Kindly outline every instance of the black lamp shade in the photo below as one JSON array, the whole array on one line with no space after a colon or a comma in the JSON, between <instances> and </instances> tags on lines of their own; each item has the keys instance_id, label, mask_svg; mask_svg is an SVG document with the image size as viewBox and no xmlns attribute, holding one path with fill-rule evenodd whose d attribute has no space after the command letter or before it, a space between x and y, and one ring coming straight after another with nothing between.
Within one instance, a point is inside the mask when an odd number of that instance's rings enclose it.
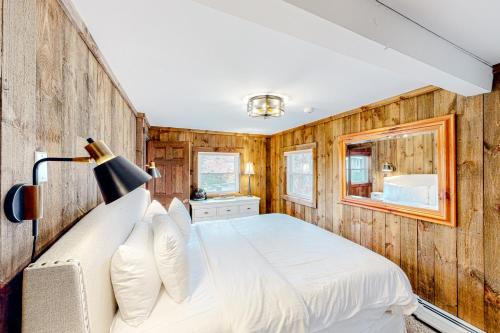
<instances>
[{"instance_id":1,"label":"black lamp shade","mask_svg":"<svg viewBox=\"0 0 500 333\"><path fill-rule=\"evenodd\" d=\"M149 175L140 168L122 156L117 156L99 165L94 168L94 173L105 203L108 204L116 200L144 184L151 179L151 176Z\"/></svg>"},{"instance_id":2,"label":"black lamp shade","mask_svg":"<svg viewBox=\"0 0 500 333\"><path fill-rule=\"evenodd\" d=\"M148 167L147 169L147 173L153 178L161 178L161 175L159 171L156 167Z\"/></svg>"}]
</instances>

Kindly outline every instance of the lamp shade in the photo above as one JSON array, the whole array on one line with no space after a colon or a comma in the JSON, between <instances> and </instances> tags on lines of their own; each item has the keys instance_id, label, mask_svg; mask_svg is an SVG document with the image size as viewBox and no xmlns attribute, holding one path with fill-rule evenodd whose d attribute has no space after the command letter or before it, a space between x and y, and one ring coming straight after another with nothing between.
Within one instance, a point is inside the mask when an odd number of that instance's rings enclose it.
<instances>
[{"instance_id":1,"label":"lamp shade","mask_svg":"<svg viewBox=\"0 0 500 333\"><path fill-rule=\"evenodd\" d=\"M246 175L253 175L255 174L254 167L253 163L252 162L248 162L245 164L245 168L244 173Z\"/></svg>"},{"instance_id":2,"label":"lamp shade","mask_svg":"<svg viewBox=\"0 0 500 333\"><path fill-rule=\"evenodd\" d=\"M159 168L156 168L155 162L150 162L148 166L147 164L146 171L151 177L155 179L157 178L161 178L161 174L158 169Z\"/></svg>"},{"instance_id":3,"label":"lamp shade","mask_svg":"<svg viewBox=\"0 0 500 333\"><path fill-rule=\"evenodd\" d=\"M98 165L94 169L94 174L105 203L108 204L116 200L144 184L151 179L151 176L149 175L140 168L122 156L117 156Z\"/></svg>"}]
</instances>

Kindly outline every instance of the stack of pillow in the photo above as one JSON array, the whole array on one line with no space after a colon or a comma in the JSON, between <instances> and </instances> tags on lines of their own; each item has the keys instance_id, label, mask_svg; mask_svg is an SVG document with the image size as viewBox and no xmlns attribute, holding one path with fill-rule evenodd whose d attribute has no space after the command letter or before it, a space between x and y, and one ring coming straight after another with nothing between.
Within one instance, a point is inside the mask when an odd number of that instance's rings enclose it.
<instances>
[{"instance_id":1,"label":"stack of pillow","mask_svg":"<svg viewBox=\"0 0 500 333\"><path fill-rule=\"evenodd\" d=\"M153 201L149 206L142 221L137 223L125 243L119 247L113 256L111 263L111 278L114 291L122 319L131 326L138 326L148 318L155 304L161 288L162 282L167 293L175 302L180 303L189 295L189 282L187 251L187 242L190 236L191 226L191 218L187 210L180 200L176 198L171 203L168 211L157 201Z\"/></svg>"}]
</instances>

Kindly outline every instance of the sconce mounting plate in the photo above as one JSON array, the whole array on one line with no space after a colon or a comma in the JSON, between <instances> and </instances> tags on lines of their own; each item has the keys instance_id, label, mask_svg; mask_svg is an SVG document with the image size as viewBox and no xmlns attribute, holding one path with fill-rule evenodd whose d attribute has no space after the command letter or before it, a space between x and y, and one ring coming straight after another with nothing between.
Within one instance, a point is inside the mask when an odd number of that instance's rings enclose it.
<instances>
[{"instance_id":1,"label":"sconce mounting plate","mask_svg":"<svg viewBox=\"0 0 500 333\"><path fill-rule=\"evenodd\" d=\"M6 195L4 203L4 210L5 214L9 221L16 223L21 223L24 219L24 188L25 184L16 184L10 189Z\"/></svg>"},{"instance_id":2,"label":"sconce mounting plate","mask_svg":"<svg viewBox=\"0 0 500 333\"><path fill-rule=\"evenodd\" d=\"M39 185L15 184L7 193L4 203L4 211L7 217L11 222L20 223L25 220L31 220L38 219L43 217L43 210L41 205L42 199L42 192Z\"/></svg>"}]
</instances>

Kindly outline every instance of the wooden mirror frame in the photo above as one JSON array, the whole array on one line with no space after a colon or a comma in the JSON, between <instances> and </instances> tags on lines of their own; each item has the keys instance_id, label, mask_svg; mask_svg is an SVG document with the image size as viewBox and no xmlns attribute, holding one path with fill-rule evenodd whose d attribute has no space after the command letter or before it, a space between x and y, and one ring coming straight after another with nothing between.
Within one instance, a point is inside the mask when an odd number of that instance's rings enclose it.
<instances>
[{"instance_id":1,"label":"wooden mirror frame","mask_svg":"<svg viewBox=\"0 0 500 333\"><path fill-rule=\"evenodd\" d=\"M370 130L339 136L339 166L341 181L340 203L376 210L403 216L450 226L456 226L456 163L455 140L455 115L448 115L404 124ZM401 205L376 201L369 198L355 197L347 195L346 176L346 167L345 163L348 145L368 141L385 138L396 135L413 134L425 131L437 131L437 165L439 210L435 210Z\"/></svg>"}]
</instances>

